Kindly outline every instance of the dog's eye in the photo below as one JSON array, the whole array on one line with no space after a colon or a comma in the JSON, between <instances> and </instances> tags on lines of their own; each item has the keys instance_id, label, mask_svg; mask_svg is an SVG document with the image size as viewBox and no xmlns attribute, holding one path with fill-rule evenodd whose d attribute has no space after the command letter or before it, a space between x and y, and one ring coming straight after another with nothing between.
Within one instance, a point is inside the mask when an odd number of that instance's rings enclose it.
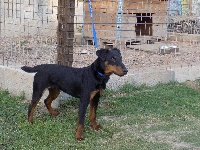
<instances>
[{"instance_id":1,"label":"dog's eye","mask_svg":"<svg viewBox=\"0 0 200 150\"><path fill-rule=\"evenodd\" d=\"M116 57L114 57L110 58L114 61L116 61Z\"/></svg>"}]
</instances>

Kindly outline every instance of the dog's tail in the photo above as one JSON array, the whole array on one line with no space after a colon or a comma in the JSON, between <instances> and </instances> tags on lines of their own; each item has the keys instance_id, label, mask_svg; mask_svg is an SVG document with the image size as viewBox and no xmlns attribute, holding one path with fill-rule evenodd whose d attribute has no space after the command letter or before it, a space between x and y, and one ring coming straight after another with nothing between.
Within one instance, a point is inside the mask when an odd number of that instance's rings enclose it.
<instances>
[{"instance_id":1,"label":"dog's tail","mask_svg":"<svg viewBox=\"0 0 200 150\"><path fill-rule=\"evenodd\" d=\"M20 68L22 69L22 70L29 73L33 73L38 71L39 70L35 67L32 67L24 66Z\"/></svg>"}]
</instances>

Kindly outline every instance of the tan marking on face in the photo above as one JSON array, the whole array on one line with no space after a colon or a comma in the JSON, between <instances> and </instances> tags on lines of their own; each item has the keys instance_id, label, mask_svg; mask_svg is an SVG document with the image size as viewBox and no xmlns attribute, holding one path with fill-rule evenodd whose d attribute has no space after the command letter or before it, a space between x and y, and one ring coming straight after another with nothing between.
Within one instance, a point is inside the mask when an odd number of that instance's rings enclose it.
<instances>
[{"instance_id":1,"label":"tan marking on face","mask_svg":"<svg viewBox=\"0 0 200 150\"><path fill-rule=\"evenodd\" d=\"M106 75L112 75L110 74L115 73L116 75L123 76L124 74L124 73L121 66L113 65L109 65L107 61L106 60L105 65L106 66L104 72Z\"/></svg>"}]
</instances>

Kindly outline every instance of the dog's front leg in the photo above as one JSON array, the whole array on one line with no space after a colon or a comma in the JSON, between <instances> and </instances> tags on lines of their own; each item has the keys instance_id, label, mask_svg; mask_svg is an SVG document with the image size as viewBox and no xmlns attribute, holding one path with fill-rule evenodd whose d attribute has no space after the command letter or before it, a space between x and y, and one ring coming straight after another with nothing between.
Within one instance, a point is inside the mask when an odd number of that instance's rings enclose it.
<instances>
[{"instance_id":1,"label":"dog's front leg","mask_svg":"<svg viewBox=\"0 0 200 150\"><path fill-rule=\"evenodd\" d=\"M96 119L96 113L99 101L100 95L100 93L97 93L90 101L90 119L91 125L94 130L98 130L102 128L103 127L99 124L97 124Z\"/></svg>"},{"instance_id":2,"label":"dog's front leg","mask_svg":"<svg viewBox=\"0 0 200 150\"><path fill-rule=\"evenodd\" d=\"M83 133L84 124L85 120L85 116L86 112L89 102L89 96L82 98L80 98L79 110L78 117L78 125L76 133L76 140L84 140Z\"/></svg>"}]
</instances>

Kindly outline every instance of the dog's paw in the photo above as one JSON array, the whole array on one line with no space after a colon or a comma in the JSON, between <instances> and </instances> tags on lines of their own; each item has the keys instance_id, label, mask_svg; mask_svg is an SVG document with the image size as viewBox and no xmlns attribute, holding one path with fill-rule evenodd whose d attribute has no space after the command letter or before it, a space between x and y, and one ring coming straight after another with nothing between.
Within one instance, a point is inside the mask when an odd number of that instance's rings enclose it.
<instances>
[{"instance_id":1,"label":"dog's paw","mask_svg":"<svg viewBox=\"0 0 200 150\"><path fill-rule=\"evenodd\" d=\"M32 125L33 123L33 121L27 121Z\"/></svg>"},{"instance_id":2,"label":"dog's paw","mask_svg":"<svg viewBox=\"0 0 200 150\"><path fill-rule=\"evenodd\" d=\"M54 110L50 111L50 113L52 116L56 116L60 114L58 113L60 112Z\"/></svg>"},{"instance_id":3,"label":"dog's paw","mask_svg":"<svg viewBox=\"0 0 200 150\"><path fill-rule=\"evenodd\" d=\"M81 141L85 139L82 137L77 137L76 139L77 141Z\"/></svg>"},{"instance_id":4,"label":"dog's paw","mask_svg":"<svg viewBox=\"0 0 200 150\"><path fill-rule=\"evenodd\" d=\"M95 130L99 130L103 128L100 124L95 124L97 125L93 125L92 128Z\"/></svg>"},{"instance_id":5,"label":"dog's paw","mask_svg":"<svg viewBox=\"0 0 200 150\"><path fill-rule=\"evenodd\" d=\"M31 124L33 124L33 117L31 116L28 117L28 122Z\"/></svg>"},{"instance_id":6,"label":"dog's paw","mask_svg":"<svg viewBox=\"0 0 200 150\"><path fill-rule=\"evenodd\" d=\"M77 141L81 141L85 139L84 138L83 135L76 135L76 139Z\"/></svg>"}]
</instances>

